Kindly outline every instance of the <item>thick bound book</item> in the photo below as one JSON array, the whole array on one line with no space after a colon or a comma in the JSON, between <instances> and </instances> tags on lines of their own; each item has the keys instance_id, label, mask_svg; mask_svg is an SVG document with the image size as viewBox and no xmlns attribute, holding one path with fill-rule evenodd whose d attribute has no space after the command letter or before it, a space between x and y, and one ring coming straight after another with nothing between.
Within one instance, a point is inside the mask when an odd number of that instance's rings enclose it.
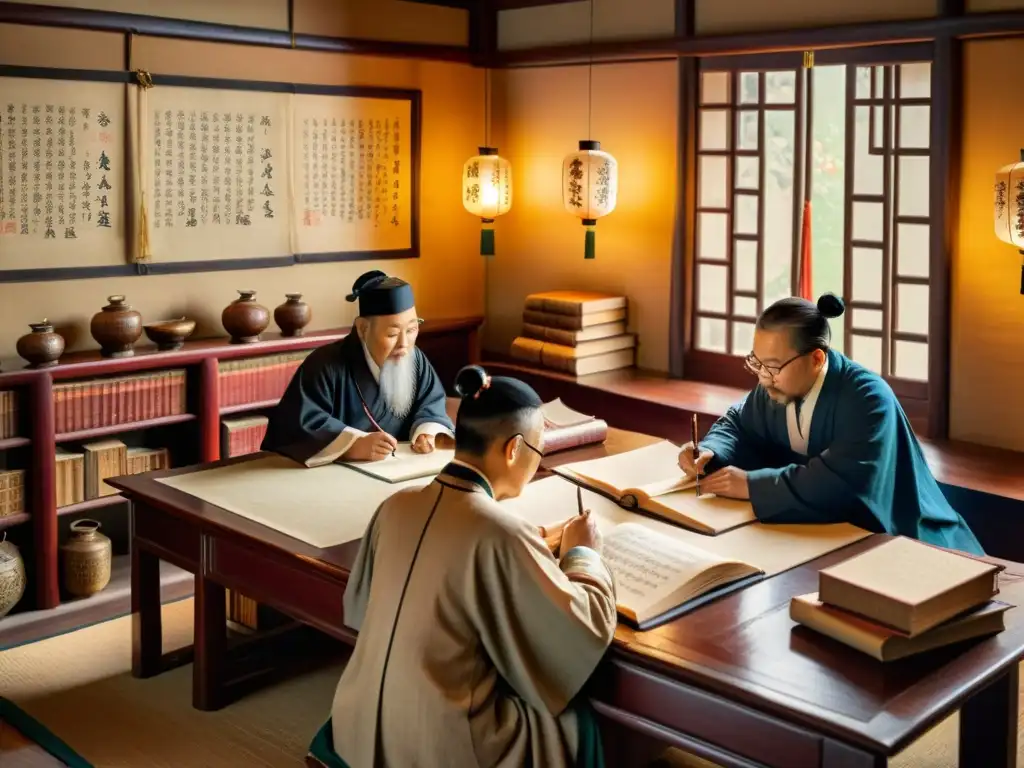
<instances>
[{"instance_id":1,"label":"thick bound book","mask_svg":"<svg viewBox=\"0 0 1024 768\"><path fill-rule=\"evenodd\" d=\"M626 508L636 509L704 534L716 535L757 520L749 501L720 498L706 493L697 497L694 480L685 479L678 465L679 447L667 441L661 441L635 450L597 459L564 465L552 470L569 480L607 496Z\"/></svg>"},{"instance_id":2,"label":"thick bound book","mask_svg":"<svg viewBox=\"0 0 1024 768\"><path fill-rule=\"evenodd\" d=\"M995 634L1005 629L1004 612L1013 606L999 601L991 601L942 623L928 631L913 637L826 604L818 600L818 592L792 598L790 605L790 618L796 622L883 662L892 661L971 639Z\"/></svg>"},{"instance_id":3,"label":"thick bound book","mask_svg":"<svg viewBox=\"0 0 1024 768\"><path fill-rule=\"evenodd\" d=\"M987 602L998 592L997 575L1004 567L955 551L937 547L901 535L863 553L821 571L819 575L819 599L825 603L902 632L911 637L921 634L953 617Z\"/></svg>"},{"instance_id":4,"label":"thick bound book","mask_svg":"<svg viewBox=\"0 0 1024 768\"><path fill-rule=\"evenodd\" d=\"M618 614L628 623L641 630L651 628L764 577L763 570L739 559L718 555L678 539L670 538L637 523L620 523L604 538L602 554L615 579Z\"/></svg>"}]
</instances>

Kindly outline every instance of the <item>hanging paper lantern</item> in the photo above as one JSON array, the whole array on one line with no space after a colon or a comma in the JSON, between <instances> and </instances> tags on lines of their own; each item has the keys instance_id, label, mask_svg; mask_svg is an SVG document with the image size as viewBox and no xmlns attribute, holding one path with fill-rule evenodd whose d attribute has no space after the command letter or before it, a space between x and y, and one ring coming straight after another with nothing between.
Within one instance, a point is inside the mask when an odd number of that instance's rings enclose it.
<instances>
[{"instance_id":1,"label":"hanging paper lantern","mask_svg":"<svg viewBox=\"0 0 1024 768\"><path fill-rule=\"evenodd\" d=\"M463 196L463 204L467 211L480 218L482 223L480 245L480 255L495 255L495 242L493 225L496 217L506 213L510 210L512 196L510 162L500 157L496 148L480 147L478 155L471 158L465 163L462 176Z\"/></svg>"},{"instance_id":2,"label":"hanging paper lantern","mask_svg":"<svg viewBox=\"0 0 1024 768\"><path fill-rule=\"evenodd\" d=\"M996 174L994 189L994 221L996 234L1002 241L1015 246L1024 257L1024 150L1022 150L1020 162L1007 165L999 169ZM1024 263L1022 263L1020 292L1024 296Z\"/></svg>"},{"instance_id":3,"label":"hanging paper lantern","mask_svg":"<svg viewBox=\"0 0 1024 768\"><path fill-rule=\"evenodd\" d=\"M563 162L563 200L566 210L580 218L586 228L585 243L585 258L591 259L595 257L596 219L613 212L617 201L617 162L613 156L600 150L600 141L579 141L579 151L567 156Z\"/></svg>"}]
</instances>

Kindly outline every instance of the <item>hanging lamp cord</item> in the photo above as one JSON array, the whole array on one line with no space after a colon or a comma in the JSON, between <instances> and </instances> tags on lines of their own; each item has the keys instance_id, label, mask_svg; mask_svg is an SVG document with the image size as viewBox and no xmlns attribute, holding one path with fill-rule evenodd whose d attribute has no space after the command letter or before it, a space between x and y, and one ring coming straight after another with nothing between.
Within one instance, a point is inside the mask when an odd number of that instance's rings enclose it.
<instances>
[{"instance_id":1,"label":"hanging lamp cord","mask_svg":"<svg viewBox=\"0 0 1024 768\"><path fill-rule=\"evenodd\" d=\"M593 99L592 95L593 91L593 40L594 18L594 0L590 0L589 39L589 56L588 79L588 140L592 140L592 103Z\"/></svg>"}]
</instances>

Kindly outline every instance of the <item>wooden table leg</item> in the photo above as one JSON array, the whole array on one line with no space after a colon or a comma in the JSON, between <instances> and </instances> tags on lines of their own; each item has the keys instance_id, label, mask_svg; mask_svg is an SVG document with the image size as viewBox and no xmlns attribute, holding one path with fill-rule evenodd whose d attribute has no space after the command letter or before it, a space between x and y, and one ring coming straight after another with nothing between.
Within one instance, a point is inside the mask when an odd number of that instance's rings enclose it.
<instances>
[{"instance_id":1,"label":"wooden table leg","mask_svg":"<svg viewBox=\"0 0 1024 768\"><path fill-rule=\"evenodd\" d=\"M875 755L852 746L827 739L823 741L821 756L821 768L886 768L888 761L885 755Z\"/></svg>"},{"instance_id":2,"label":"wooden table leg","mask_svg":"<svg viewBox=\"0 0 1024 768\"><path fill-rule=\"evenodd\" d=\"M193 707L203 711L213 711L225 706L225 671L227 634L224 587L215 583L201 574L197 574L195 581L194 611L195 609L193 680Z\"/></svg>"},{"instance_id":3,"label":"wooden table leg","mask_svg":"<svg viewBox=\"0 0 1024 768\"><path fill-rule=\"evenodd\" d=\"M162 660L162 638L159 558L133 544L131 555L132 660L132 673L134 677L143 678L154 676L163 671Z\"/></svg>"},{"instance_id":4,"label":"wooden table leg","mask_svg":"<svg viewBox=\"0 0 1024 768\"><path fill-rule=\"evenodd\" d=\"M959 765L963 767L982 766L986 768L1017 768L1017 758L1019 677L1019 665L1013 664L1004 674L965 702L960 714L960 732Z\"/></svg>"}]
</instances>

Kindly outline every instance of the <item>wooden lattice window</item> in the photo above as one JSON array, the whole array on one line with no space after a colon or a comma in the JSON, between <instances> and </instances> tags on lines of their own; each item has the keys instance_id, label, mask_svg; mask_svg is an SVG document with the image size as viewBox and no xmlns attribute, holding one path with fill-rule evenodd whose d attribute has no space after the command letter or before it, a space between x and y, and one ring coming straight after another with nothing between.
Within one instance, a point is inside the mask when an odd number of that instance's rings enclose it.
<instances>
[{"instance_id":1,"label":"wooden lattice window","mask_svg":"<svg viewBox=\"0 0 1024 768\"><path fill-rule=\"evenodd\" d=\"M930 49L910 45L896 52L838 51L820 52L813 67L805 69L801 56L790 54L701 61L697 131L697 152L692 343L686 359L687 377L740 386L752 385L739 360L751 350L755 318L767 305L797 292L804 202L811 201L813 296L830 290L847 300L847 314L832 322L834 348L885 377L920 427L927 412L930 363L930 303L933 230L930 150L932 130Z\"/></svg>"}]
</instances>

